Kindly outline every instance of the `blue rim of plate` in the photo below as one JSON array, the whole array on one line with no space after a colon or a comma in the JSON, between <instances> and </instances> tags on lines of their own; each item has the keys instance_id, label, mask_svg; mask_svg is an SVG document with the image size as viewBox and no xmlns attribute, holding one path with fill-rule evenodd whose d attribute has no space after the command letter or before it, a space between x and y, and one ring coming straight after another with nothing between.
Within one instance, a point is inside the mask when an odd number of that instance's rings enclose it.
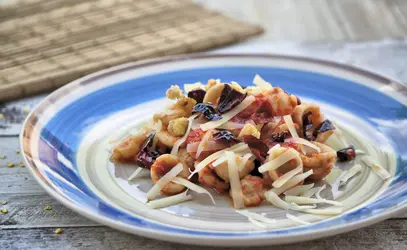
<instances>
[{"instance_id":1,"label":"blue rim of plate","mask_svg":"<svg viewBox=\"0 0 407 250\"><path fill-rule=\"evenodd\" d=\"M33 109L24 122L20 136L20 142L24 160L34 177L47 192L66 206L82 215L106 225L120 230L153 238L162 239L179 243L179 237L183 238L183 243L217 245L258 245L269 244L269 240L277 237L280 243L294 242L313 239L345 232L369 225L388 218L406 208L407 184L402 182L405 192L396 197L389 197L401 202L395 204L391 202L393 206L389 208L388 197L381 197L370 204L374 204L383 210L375 215L362 216L363 208L341 216L307 226L275 230L277 231L245 232L216 232L182 228L165 225L134 216L130 216L121 211L112 211L116 213L123 213L123 221L118 221L85 209L81 204L76 203L69 199L51 185L38 169L38 167L31 157L30 140L33 128L40 118L43 111L51 104L68 93L90 82L124 70L134 69L171 62L208 58L220 58L243 59L247 57L255 57L273 59L283 59L323 65L348 71L364 76L386 85L390 85L403 95L407 97L407 87L402 83L363 69L334 62L323 60L303 57L280 55L256 54L192 54L188 55L173 56L143 61L121 65L97 72L79 79L64 86L52 93ZM345 223L340 223L334 226L336 220L345 216L358 217L356 221ZM114 209L106 205L105 209ZM403 180L407 177L403 175ZM249 240L259 240L254 242Z\"/></svg>"}]
</instances>

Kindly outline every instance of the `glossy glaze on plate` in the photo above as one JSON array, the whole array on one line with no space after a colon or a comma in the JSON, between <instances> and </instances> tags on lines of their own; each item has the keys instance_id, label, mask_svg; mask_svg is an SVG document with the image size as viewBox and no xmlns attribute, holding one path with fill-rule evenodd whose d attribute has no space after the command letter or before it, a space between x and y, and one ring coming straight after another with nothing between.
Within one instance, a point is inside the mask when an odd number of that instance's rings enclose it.
<instances>
[{"instance_id":1,"label":"glossy glaze on plate","mask_svg":"<svg viewBox=\"0 0 407 250\"><path fill-rule=\"evenodd\" d=\"M176 57L119 66L78 80L56 91L43 101L29 116L24 126L21 138L25 158L34 175L46 190L67 206L97 221L128 232L170 241L211 245L252 245L284 243L316 238L351 230L389 217L393 213L406 206L407 184L407 140L406 121L407 116L406 97L407 89L404 85L369 72L342 65L316 60L282 56L250 55L198 55L187 57ZM141 190L146 192L151 184L141 181L136 185L129 185L126 179L134 170L128 167L116 167L108 161L109 141L119 138L133 127L141 123L162 107L165 90L172 84L192 83L198 81L206 82L208 78L219 78L226 82L235 81L243 85L250 84L255 73L275 85L281 86L289 92L320 104L324 112L343 126L351 140L363 147L363 142L350 134L355 133L369 139L375 146L394 152L394 156L382 157L381 162L396 178L384 183L367 169L354 181L355 185L372 183L372 191L363 194L358 198L349 199L349 208L357 206L340 216L306 226L294 226L291 221L283 219L286 212L269 206L261 206L253 211L267 212L270 217L281 219L276 229L271 231L264 231L250 224L244 216L234 213L226 197L219 197L219 206L213 207L204 195L187 203L160 210L151 210L142 205L143 198ZM306 215L306 220L319 221L322 217ZM344 193L343 199L356 192Z\"/></svg>"}]
</instances>

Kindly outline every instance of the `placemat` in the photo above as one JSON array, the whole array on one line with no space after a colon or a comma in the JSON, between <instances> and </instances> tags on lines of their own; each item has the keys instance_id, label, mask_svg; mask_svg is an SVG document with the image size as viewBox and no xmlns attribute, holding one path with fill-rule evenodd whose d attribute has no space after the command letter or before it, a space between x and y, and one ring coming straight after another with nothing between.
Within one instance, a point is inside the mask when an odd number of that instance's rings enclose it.
<instances>
[{"instance_id":1,"label":"placemat","mask_svg":"<svg viewBox=\"0 0 407 250\"><path fill-rule=\"evenodd\" d=\"M0 101L8 100L52 90L80 77L101 69L127 62L154 57L200 51L232 43L263 32L261 27L235 20L186 0L69 0L19 0L0 4Z\"/></svg>"}]
</instances>

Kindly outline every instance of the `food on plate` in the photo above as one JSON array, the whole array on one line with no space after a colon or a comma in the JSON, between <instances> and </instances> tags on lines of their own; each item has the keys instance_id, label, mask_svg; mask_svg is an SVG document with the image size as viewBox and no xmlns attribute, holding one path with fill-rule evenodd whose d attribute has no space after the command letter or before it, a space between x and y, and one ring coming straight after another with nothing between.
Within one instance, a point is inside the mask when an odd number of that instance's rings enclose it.
<instances>
[{"instance_id":1,"label":"food on plate","mask_svg":"<svg viewBox=\"0 0 407 250\"><path fill-rule=\"evenodd\" d=\"M327 139L340 133L336 130L334 123L325 116L318 105L302 101L295 95L288 93L280 87L274 87L256 74L253 86L244 87L235 82L226 83L211 79L206 83L184 84L184 90L174 84L167 90L166 96L174 102L163 111L154 115L152 121L136 134L127 138L114 148L110 160L119 163L132 163L140 168L129 179L134 179L142 168L149 170L154 187L147 193L148 200L152 200L160 194L176 197L152 203L151 207L163 207L192 199L186 192L190 190L209 195L215 205L214 199L207 189L212 189L219 193L230 196L236 209L260 205L266 201L284 209L320 214L334 214L341 209L329 207L324 209L315 207L323 203L341 207L341 202L322 198L320 193L326 186L318 186L318 182L330 174L337 161L352 161L356 158L355 147L349 145L337 151L326 144ZM384 179L390 177L384 169L365 156L364 161ZM354 169L341 179L343 183L361 171L361 165ZM307 224L293 215L287 214L288 218L302 224Z\"/></svg>"}]
</instances>

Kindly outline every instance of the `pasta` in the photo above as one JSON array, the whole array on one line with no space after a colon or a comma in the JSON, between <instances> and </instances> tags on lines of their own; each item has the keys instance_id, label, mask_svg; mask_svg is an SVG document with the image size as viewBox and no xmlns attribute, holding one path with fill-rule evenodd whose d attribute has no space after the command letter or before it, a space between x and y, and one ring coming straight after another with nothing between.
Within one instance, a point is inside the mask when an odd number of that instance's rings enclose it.
<instances>
[{"instance_id":1,"label":"pasta","mask_svg":"<svg viewBox=\"0 0 407 250\"><path fill-rule=\"evenodd\" d=\"M331 200L307 198L306 193L310 191L316 182L322 179L330 173L337 160L337 152L324 143L335 130L333 123L326 119L316 104L301 102L297 96L288 93L279 87L274 87L256 74L255 85L244 89L236 82L224 83L210 79L207 84L186 84L183 92L178 86L171 86L167 92L167 97L175 101L164 112L153 115L153 123L141 132L126 139L114 149L110 159L114 162L134 162L138 167L150 170L152 182L163 185L154 189L154 194L149 198L156 198L158 190L161 194L178 197L173 202L169 200L154 207L162 207L162 204L174 204L190 197L182 194L188 187L213 197L205 188L213 189L220 193L228 194L232 198L237 209L252 206L258 206L266 200L281 208L316 213L320 210L315 209L317 203L328 202L335 205L340 203ZM299 206L291 201L301 204L313 204L313 206ZM352 154L351 147L342 154ZM341 157L350 161L353 157ZM303 186L305 180L308 184Z\"/></svg>"}]
</instances>

